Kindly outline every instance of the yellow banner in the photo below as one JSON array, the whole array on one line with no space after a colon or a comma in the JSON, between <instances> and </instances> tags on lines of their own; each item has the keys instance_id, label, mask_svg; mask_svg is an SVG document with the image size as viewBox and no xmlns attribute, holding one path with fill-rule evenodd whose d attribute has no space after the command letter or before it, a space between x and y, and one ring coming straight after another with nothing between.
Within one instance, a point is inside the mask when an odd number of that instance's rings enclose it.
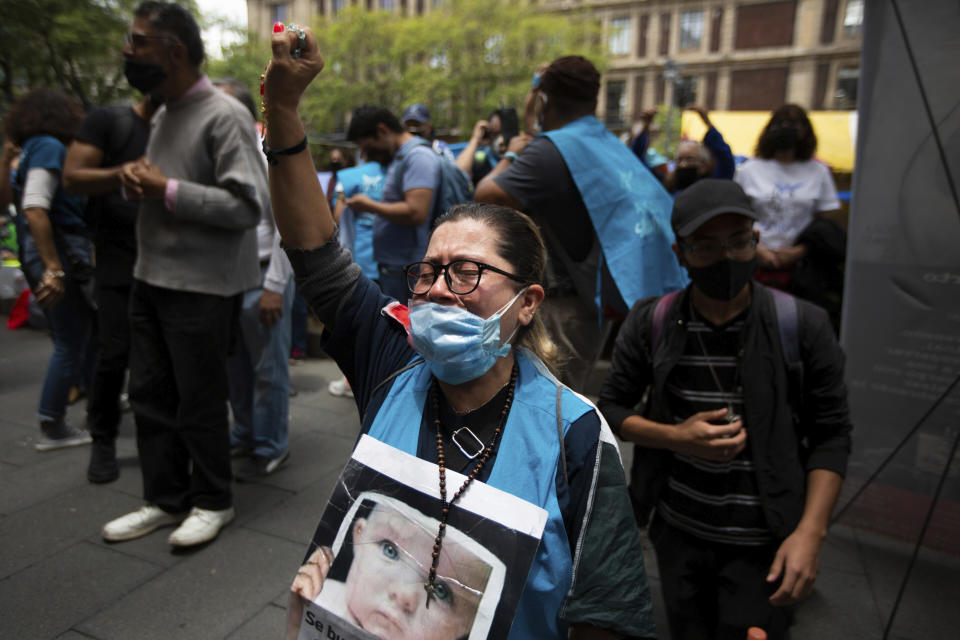
<instances>
[{"instance_id":1,"label":"yellow banner","mask_svg":"<svg viewBox=\"0 0 960 640\"><path fill-rule=\"evenodd\" d=\"M857 111L815 111L808 113L818 140L816 158L827 164L834 172L851 173L854 167L857 124ZM709 118L731 147L735 155L753 156L757 138L771 116L769 111L714 111L709 113ZM686 139L701 140L707 129L698 114L692 111L684 111L682 118L682 136Z\"/></svg>"}]
</instances>

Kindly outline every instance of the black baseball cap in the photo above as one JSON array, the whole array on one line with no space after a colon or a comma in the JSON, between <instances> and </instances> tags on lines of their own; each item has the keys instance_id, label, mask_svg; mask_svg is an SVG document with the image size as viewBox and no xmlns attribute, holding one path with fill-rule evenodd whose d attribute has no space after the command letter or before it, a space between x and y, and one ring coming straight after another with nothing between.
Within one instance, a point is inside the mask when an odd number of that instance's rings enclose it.
<instances>
[{"instance_id":1,"label":"black baseball cap","mask_svg":"<svg viewBox=\"0 0 960 640\"><path fill-rule=\"evenodd\" d=\"M676 236L681 237L689 236L705 223L716 216L731 213L743 215L757 221L760 215L754 210L750 199L737 182L727 179L704 178L698 181L678 194L675 199L671 217L671 225Z\"/></svg>"}]
</instances>

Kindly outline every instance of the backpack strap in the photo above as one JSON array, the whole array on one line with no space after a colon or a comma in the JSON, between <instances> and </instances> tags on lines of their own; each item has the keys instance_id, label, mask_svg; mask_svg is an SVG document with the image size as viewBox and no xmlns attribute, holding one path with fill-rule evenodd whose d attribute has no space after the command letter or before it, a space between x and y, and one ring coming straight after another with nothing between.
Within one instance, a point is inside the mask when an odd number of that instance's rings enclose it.
<instances>
[{"instance_id":1,"label":"backpack strap","mask_svg":"<svg viewBox=\"0 0 960 640\"><path fill-rule=\"evenodd\" d=\"M677 290L664 295L657 302L654 308L651 329L651 351L650 355L652 359L662 337L664 324L667 314L681 291Z\"/></svg>"},{"instance_id":2,"label":"backpack strap","mask_svg":"<svg viewBox=\"0 0 960 640\"><path fill-rule=\"evenodd\" d=\"M799 316L797 302L794 297L778 289L768 288L772 295L776 313L780 339L785 359L788 367L802 364L800 355L799 334Z\"/></svg>"},{"instance_id":3,"label":"backpack strap","mask_svg":"<svg viewBox=\"0 0 960 640\"><path fill-rule=\"evenodd\" d=\"M418 146L425 146L432 149L431 143L424 139L419 137L415 138L420 142L403 153L398 153L395 157L395 161L398 163L396 168L399 192L403 193L404 191L403 185L405 162L407 157L412 150Z\"/></svg>"}]
</instances>

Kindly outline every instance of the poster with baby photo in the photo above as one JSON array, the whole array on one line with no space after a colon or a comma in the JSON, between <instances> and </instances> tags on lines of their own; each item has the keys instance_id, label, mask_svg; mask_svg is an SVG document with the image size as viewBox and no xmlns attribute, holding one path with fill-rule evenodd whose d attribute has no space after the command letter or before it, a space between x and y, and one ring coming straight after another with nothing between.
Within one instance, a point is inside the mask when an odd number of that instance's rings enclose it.
<instances>
[{"instance_id":1,"label":"poster with baby photo","mask_svg":"<svg viewBox=\"0 0 960 640\"><path fill-rule=\"evenodd\" d=\"M299 627L296 640L367 640L371 639L472 640L506 637L546 522L545 510L481 482L473 482L448 514L435 575L431 585L432 556L441 521L438 466L410 455L363 435L331 495L297 578L306 584L313 602L300 601ZM449 499L464 482L465 476L449 470L445 471Z\"/></svg>"}]
</instances>

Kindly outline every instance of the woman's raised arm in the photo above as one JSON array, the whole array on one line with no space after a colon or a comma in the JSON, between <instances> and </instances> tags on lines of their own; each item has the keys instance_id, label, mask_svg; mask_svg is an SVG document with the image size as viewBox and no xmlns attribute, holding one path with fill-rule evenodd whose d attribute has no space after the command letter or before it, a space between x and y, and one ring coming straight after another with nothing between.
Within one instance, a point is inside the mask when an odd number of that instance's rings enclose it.
<instances>
[{"instance_id":1,"label":"woman's raised arm","mask_svg":"<svg viewBox=\"0 0 960 640\"><path fill-rule=\"evenodd\" d=\"M288 247L310 249L323 245L334 235L335 225L310 155L305 145L306 133L297 111L301 94L325 65L315 37L307 27L302 30L305 39L301 42L298 30L283 30L283 24L277 23L272 39L273 55L265 71L264 86L265 121L266 131L265 146L268 150L270 195L275 219L284 244ZM299 46L300 56L295 58L290 54Z\"/></svg>"}]
</instances>

